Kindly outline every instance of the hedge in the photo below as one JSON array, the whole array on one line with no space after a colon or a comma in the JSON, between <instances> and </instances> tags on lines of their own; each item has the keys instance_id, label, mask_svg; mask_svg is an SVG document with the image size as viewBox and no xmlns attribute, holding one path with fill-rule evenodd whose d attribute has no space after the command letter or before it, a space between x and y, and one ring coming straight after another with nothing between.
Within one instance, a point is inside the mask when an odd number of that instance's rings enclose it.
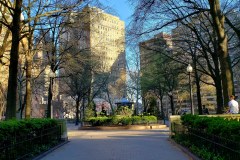
<instances>
[{"instance_id":1,"label":"hedge","mask_svg":"<svg viewBox=\"0 0 240 160\"><path fill-rule=\"evenodd\" d=\"M0 159L30 159L40 153L45 151L59 143L60 143L61 139L61 130L60 125L58 121L53 119L29 119L25 120L18 120L0 121L0 150L1 154L0 155Z\"/></svg>"},{"instance_id":2,"label":"hedge","mask_svg":"<svg viewBox=\"0 0 240 160\"><path fill-rule=\"evenodd\" d=\"M186 126L185 131L187 132L182 132L181 130L174 132L177 133L171 137L178 143L186 147L202 159L207 160L239 160L240 154L240 122L236 120L231 119L229 120L225 118L221 117L208 117L204 116L192 115L188 114L181 117L182 125Z\"/></svg>"},{"instance_id":3,"label":"hedge","mask_svg":"<svg viewBox=\"0 0 240 160\"><path fill-rule=\"evenodd\" d=\"M2 121L0 123L0 141L1 141L7 137L12 136L23 136L37 130L40 130L57 126L57 121L52 119L31 119L27 120L19 120L21 121L16 120Z\"/></svg>"},{"instance_id":4,"label":"hedge","mask_svg":"<svg viewBox=\"0 0 240 160\"><path fill-rule=\"evenodd\" d=\"M210 134L222 137L228 139L235 140L239 141L240 137L240 122L239 122L236 120L228 120L222 117L203 117L195 115L189 115L191 114L187 115L181 116L182 124L188 127L194 128L198 129L203 130L208 134Z\"/></svg>"},{"instance_id":5,"label":"hedge","mask_svg":"<svg viewBox=\"0 0 240 160\"><path fill-rule=\"evenodd\" d=\"M92 117L87 120L87 122L89 122L94 126L101 126L118 125L133 125L142 124L157 123L157 117L153 116L134 116L130 117L126 116L115 116L111 117Z\"/></svg>"}]
</instances>

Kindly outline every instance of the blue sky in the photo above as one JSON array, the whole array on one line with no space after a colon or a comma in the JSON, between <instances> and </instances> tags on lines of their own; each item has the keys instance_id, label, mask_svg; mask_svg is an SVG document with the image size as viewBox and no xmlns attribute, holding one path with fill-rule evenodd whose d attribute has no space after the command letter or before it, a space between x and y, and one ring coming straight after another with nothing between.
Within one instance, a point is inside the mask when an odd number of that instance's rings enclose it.
<instances>
[{"instance_id":1,"label":"blue sky","mask_svg":"<svg viewBox=\"0 0 240 160\"><path fill-rule=\"evenodd\" d=\"M117 12L119 17L120 17L121 20L125 21L125 25L127 25L129 23L131 14L132 14L133 10L130 5L129 2L129 0L100 0L100 2L107 6L108 6L112 8Z\"/></svg>"}]
</instances>

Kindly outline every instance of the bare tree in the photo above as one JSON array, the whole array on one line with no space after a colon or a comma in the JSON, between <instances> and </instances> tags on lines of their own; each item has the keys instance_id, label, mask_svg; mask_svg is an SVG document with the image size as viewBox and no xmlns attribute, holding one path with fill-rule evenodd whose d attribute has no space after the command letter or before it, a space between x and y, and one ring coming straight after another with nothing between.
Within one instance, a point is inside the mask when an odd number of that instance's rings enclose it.
<instances>
[{"instance_id":1,"label":"bare tree","mask_svg":"<svg viewBox=\"0 0 240 160\"><path fill-rule=\"evenodd\" d=\"M140 109L139 102L141 94L140 79L141 75L140 70L140 52L138 48L138 45L130 45L131 56L128 57L127 70L129 77L129 79L127 83L127 87L128 93L132 94L133 95L132 100L136 100L135 102L136 106L135 110L135 114L138 114Z\"/></svg>"},{"instance_id":2,"label":"bare tree","mask_svg":"<svg viewBox=\"0 0 240 160\"><path fill-rule=\"evenodd\" d=\"M28 95L27 93L26 112L26 117L28 118L30 117L31 89L31 85L30 83L31 79L31 75L32 55L31 57L32 48L33 34L36 28L36 23L38 23L41 17L48 17L55 14L69 11L70 8L79 4L79 0L74 3L72 0L70 6L65 4L58 1L45 2L41 0L32 2L29 1L17 0L13 4L6 0L0 2L3 7L7 8L8 16L12 17L12 21L8 25L6 22L7 17L5 16L1 22L3 24L11 31L12 35L12 39L10 55L9 77L8 86L7 103L6 118L9 119L16 117L16 101L17 77L17 73L19 54L19 43L21 39L28 35L28 44L27 57L26 55L27 60L26 64L27 68L26 73L27 79L26 83L27 89ZM25 15L23 13L27 7L26 13L27 19L20 18ZM25 28L28 23L28 32L26 35L26 30L24 30L24 26ZM56 7L49 9L51 5ZM55 4L59 6L57 9Z\"/></svg>"},{"instance_id":3,"label":"bare tree","mask_svg":"<svg viewBox=\"0 0 240 160\"><path fill-rule=\"evenodd\" d=\"M223 86L224 104L228 103L228 96L234 93L233 86L232 71L229 54L227 50L228 46L227 39L227 34L225 29L224 24L225 23L223 10L220 7L220 1L197 1L193 0L189 1L181 1L181 2L173 0L167 1L144 1L140 0L133 3L137 6L135 12L133 16L134 17L133 24L133 30L135 33L135 35L140 35L152 33L157 31L165 27L170 26L175 26L177 22L185 22L185 23L189 22L189 18L195 15L199 15L201 13L206 12L210 13L213 24L213 28L217 36L216 42L218 45L216 46L218 55L215 56L220 59L221 78ZM228 4L224 5L225 9ZM230 4L233 5L234 1ZM161 18L161 24L159 22Z\"/></svg>"}]
</instances>

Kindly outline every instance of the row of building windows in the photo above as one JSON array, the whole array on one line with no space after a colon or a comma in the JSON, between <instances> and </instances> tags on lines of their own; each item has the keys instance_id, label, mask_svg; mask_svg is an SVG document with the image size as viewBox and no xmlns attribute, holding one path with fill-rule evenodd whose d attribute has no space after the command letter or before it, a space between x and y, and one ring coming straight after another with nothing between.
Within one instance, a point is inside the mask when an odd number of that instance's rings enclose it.
<instances>
[{"instance_id":1,"label":"row of building windows","mask_svg":"<svg viewBox=\"0 0 240 160\"><path fill-rule=\"evenodd\" d=\"M102 61L111 60L115 60L115 58L107 56L101 55L103 56L97 56L96 58L100 60L100 61L104 60ZM103 52L99 53L102 54L102 53Z\"/></svg>"},{"instance_id":2,"label":"row of building windows","mask_svg":"<svg viewBox=\"0 0 240 160\"><path fill-rule=\"evenodd\" d=\"M110 27L111 26L106 26L98 25L98 29L102 29L101 30L114 32L114 30L118 30L120 28L118 26L114 26ZM116 32L116 34L119 34L119 32ZM93 26L94 26L94 25L93 24Z\"/></svg>"},{"instance_id":3,"label":"row of building windows","mask_svg":"<svg viewBox=\"0 0 240 160\"><path fill-rule=\"evenodd\" d=\"M103 21L109 22L115 24L119 25L117 24L119 24L119 20L115 20L112 18L108 18L105 16L99 16L100 21L101 20L105 20Z\"/></svg>"}]
</instances>

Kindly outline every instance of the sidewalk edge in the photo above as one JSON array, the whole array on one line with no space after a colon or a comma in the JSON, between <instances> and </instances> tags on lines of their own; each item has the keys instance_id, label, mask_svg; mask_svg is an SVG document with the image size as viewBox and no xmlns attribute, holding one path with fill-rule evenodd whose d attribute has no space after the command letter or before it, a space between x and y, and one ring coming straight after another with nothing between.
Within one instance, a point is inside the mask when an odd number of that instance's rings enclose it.
<instances>
[{"instance_id":1,"label":"sidewalk edge","mask_svg":"<svg viewBox=\"0 0 240 160\"><path fill-rule=\"evenodd\" d=\"M36 157L31 160L40 160L41 159L50 153L64 145L68 143L69 142L71 141L67 140L63 142L52 148L47 151L42 153Z\"/></svg>"},{"instance_id":2,"label":"sidewalk edge","mask_svg":"<svg viewBox=\"0 0 240 160\"><path fill-rule=\"evenodd\" d=\"M201 159L189 151L188 149L177 143L173 140L170 138L167 139L172 143L172 144L176 146L190 158L190 160L201 160Z\"/></svg>"}]
</instances>

